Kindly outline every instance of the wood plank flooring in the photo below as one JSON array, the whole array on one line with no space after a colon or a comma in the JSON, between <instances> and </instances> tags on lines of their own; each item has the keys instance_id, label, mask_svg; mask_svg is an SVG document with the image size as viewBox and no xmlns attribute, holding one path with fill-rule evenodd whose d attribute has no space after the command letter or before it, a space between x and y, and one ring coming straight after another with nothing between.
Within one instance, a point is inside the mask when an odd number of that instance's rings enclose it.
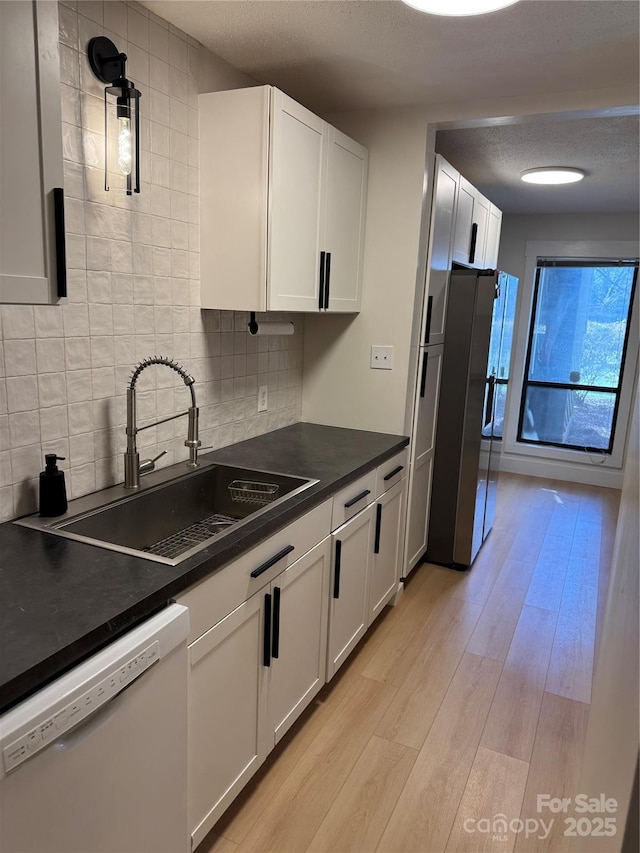
<instances>
[{"instance_id":1,"label":"wood plank flooring","mask_svg":"<svg viewBox=\"0 0 640 853\"><path fill-rule=\"evenodd\" d=\"M537 794L566 797L576 793L588 717L594 659L600 632L619 502L619 491L504 474L500 483L496 523L471 572L460 573L424 563L414 570L397 607L386 608L348 661L307 710L201 845L196 853L301 853L384 852L391 853L461 853L465 851L565 851L564 823L558 817L544 839L512 830L485 831L485 821L501 816L508 822L552 817L537 811Z\"/></svg>"}]
</instances>

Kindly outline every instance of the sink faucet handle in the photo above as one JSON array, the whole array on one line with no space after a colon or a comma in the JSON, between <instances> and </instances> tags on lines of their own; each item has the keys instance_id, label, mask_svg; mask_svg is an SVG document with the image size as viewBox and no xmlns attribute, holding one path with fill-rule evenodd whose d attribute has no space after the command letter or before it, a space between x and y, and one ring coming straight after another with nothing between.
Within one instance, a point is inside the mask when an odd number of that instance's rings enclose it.
<instances>
[{"instance_id":1,"label":"sink faucet handle","mask_svg":"<svg viewBox=\"0 0 640 853\"><path fill-rule=\"evenodd\" d=\"M161 457L167 453L167 451L163 450L155 457L151 459L147 459L142 461L139 466L139 471L140 475L148 473L155 469L155 464Z\"/></svg>"}]
</instances>

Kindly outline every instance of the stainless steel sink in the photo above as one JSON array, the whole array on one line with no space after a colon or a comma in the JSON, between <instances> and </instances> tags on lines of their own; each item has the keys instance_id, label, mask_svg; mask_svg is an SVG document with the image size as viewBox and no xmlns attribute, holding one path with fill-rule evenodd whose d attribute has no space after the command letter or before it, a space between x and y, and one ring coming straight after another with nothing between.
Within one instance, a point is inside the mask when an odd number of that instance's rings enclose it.
<instances>
[{"instance_id":1,"label":"stainless steel sink","mask_svg":"<svg viewBox=\"0 0 640 853\"><path fill-rule=\"evenodd\" d=\"M315 484L316 480L269 472L213 464L165 482L150 485L142 491L119 498L124 489L117 487L71 503L67 514L61 518L45 519L35 515L15 522L62 536L171 565L176 565L206 547L214 540ZM94 505L101 494L103 498L102 505Z\"/></svg>"}]
</instances>

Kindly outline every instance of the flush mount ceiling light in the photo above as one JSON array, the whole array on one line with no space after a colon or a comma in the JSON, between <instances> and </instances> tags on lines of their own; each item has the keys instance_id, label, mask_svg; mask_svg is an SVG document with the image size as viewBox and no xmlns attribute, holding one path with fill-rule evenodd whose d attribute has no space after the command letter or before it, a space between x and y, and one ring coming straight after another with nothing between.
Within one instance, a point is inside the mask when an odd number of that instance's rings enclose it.
<instances>
[{"instance_id":1,"label":"flush mount ceiling light","mask_svg":"<svg viewBox=\"0 0 640 853\"><path fill-rule=\"evenodd\" d=\"M134 83L126 78L126 54L119 52L114 43L110 39L101 36L92 38L89 42L87 52L90 65L95 76L102 82L108 84L105 89L105 190L109 191L111 183L115 189L122 189L128 195L140 192L139 153L139 101L141 94L135 87Z\"/></svg>"},{"instance_id":2,"label":"flush mount ceiling light","mask_svg":"<svg viewBox=\"0 0 640 853\"><path fill-rule=\"evenodd\" d=\"M569 167L541 167L527 170L521 173L521 180L528 183L541 184L548 185L574 183L582 180L585 176L585 172L580 169Z\"/></svg>"},{"instance_id":3,"label":"flush mount ceiling light","mask_svg":"<svg viewBox=\"0 0 640 853\"><path fill-rule=\"evenodd\" d=\"M495 11L514 4L519 0L403 0L404 3L428 14L444 16L466 16L477 15Z\"/></svg>"}]
</instances>

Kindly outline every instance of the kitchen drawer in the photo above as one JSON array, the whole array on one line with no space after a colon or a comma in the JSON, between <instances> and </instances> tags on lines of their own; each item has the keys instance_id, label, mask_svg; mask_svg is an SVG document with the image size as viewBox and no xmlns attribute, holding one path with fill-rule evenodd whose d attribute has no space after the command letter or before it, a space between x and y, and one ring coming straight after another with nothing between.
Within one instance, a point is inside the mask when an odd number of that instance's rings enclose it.
<instances>
[{"instance_id":1,"label":"kitchen drawer","mask_svg":"<svg viewBox=\"0 0 640 853\"><path fill-rule=\"evenodd\" d=\"M176 600L188 608L190 613L190 627L189 643L191 643L263 587L270 583L273 579L330 533L332 503L329 499L282 529L232 562L215 571L210 577L191 587ZM294 548L255 577L250 574L260 568L290 545Z\"/></svg>"},{"instance_id":2,"label":"kitchen drawer","mask_svg":"<svg viewBox=\"0 0 640 853\"><path fill-rule=\"evenodd\" d=\"M336 493L333 498L332 530L335 530L373 501L375 496L376 468L372 470Z\"/></svg>"},{"instance_id":3,"label":"kitchen drawer","mask_svg":"<svg viewBox=\"0 0 640 853\"><path fill-rule=\"evenodd\" d=\"M380 465L376 470L376 475L375 496L378 497L393 486L403 478L407 476L408 470L408 446Z\"/></svg>"}]
</instances>

